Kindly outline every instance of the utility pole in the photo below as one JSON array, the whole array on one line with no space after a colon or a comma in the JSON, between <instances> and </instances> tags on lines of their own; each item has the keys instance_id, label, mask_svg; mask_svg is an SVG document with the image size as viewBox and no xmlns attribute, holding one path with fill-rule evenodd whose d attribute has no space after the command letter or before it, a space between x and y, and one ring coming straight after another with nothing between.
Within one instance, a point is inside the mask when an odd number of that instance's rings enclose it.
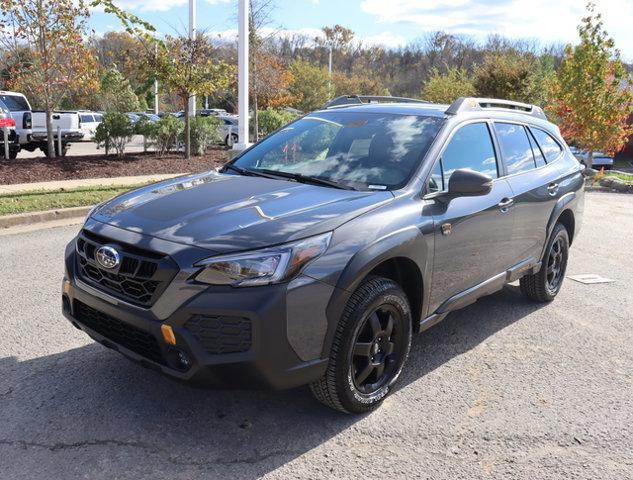
<instances>
[{"instance_id":1,"label":"utility pole","mask_svg":"<svg viewBox=\"0 0 633 480\"><path fill-rule=\"evenodd\" d=\"M191 41L195 41L196 37L196 0L189 0L189 37ZM196 99L195 94L189 98L189 116L196 116Z\"/></svg>"},{"instance_id":2,"label":"utility pole","mask_svg":"<svg viewBox=\"0 0 633 480\"><path fill-rule=\"evenodd\" d=\"M238 109L239 113L238 128L238 142L232 146L234 150L244 150L250 145L249 140L249 98L248 94L249 82L249 0L239 0L238 11Z\"/></svg>"}]
</instances>

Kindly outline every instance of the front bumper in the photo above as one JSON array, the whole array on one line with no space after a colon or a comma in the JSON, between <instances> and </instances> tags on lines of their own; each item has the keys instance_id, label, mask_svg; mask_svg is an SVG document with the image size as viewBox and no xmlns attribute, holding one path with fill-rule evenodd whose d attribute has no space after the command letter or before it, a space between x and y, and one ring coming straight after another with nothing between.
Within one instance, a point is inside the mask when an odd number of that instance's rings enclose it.
<instances>
[{"instance_id":1,"label":"front bumper","mask_svg":"<svg viewBox=\"0 0 633 480\"><path fill-rule=\"evenodd\" d=\"M190 274L176 276L162 297L168 297L170 306L166 308L162 298L149 308L140 307L110 296L83 281L77 272L75 242L71 241L66 250L66 271L63 287L63 314L74 326L84 331L95 340L137 362L176 379L200 385L282 389L304 385L322 377L328 361L321 355L327 324L323 324L326 307L333 289L311 278L299 277L296 283L247 288L192 286L188 280ZM169 345L163 338L161 325L171 325L176 338L176 346ZM323 334L307 335L314 326L322 325ZM308 298L309 308L303 308L297 298ZM222 335L230 335L228 342ZM182 363L183 355L187 364Z\"/></svg>"}]
</instances>

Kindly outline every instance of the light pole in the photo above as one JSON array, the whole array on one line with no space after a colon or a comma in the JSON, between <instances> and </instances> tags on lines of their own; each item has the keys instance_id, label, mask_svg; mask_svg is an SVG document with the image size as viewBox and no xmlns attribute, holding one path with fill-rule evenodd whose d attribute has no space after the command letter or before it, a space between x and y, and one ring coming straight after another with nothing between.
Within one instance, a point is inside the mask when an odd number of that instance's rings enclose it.
<instances>
[{"instance_id":1,"label":"light pole","mask_svg":"<svg viewBox=\"0 0 633 480\"><path fill-rule=\"evenodd\" d=\"M196 0L189 0L189 37L192 42L195 41L196 35ZM189 99L189 116L195 116L196 112L196 98L193 94Z\"/></svg>"},{"instance_id":2,"label":"light pole","mask_svg":"<svg viewBox=\"0 0 633 480\"><path fill-rule=\"evenodd\" d=\"M239 115L238 126L238 142L233 145L233 149L242 151L250 146L249 139L249 99L248 95L249 79L249 25L248 21L249 17L249 0L239 0L238 11L238 111Z\"/></svg>"}]
</instances>

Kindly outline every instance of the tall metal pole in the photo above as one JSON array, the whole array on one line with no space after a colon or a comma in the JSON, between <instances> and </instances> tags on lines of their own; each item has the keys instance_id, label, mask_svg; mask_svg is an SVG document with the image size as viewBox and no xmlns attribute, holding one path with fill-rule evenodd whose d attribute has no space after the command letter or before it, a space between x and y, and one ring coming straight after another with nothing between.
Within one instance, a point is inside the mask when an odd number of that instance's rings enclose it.
<instances>
[{"instance_id":1,"label":"tall metal pole","mask_svg":"<svg viewBox=\"0 0 633 480\"><path fill-rule=\"evenodd\" d=\"M239 109L238 131L239 141L232 147L236 150L244 150L250 145L249 140L249 98L248 94L249 80L249 43L249 0L239 0L238 13L238 111Z\"/></svg>"},{"instance_id":2,"label":"tall metal pole","mask_svg":"<svg viewBox=\"0 0 633 480\"><path fill-rule=\"evenodd\" d=\"M159 104L158 83L158 79L155 78L154 83L154 114L158 115L159 111ZM155 45L155 56L159 55L158 54L158 47L159 46Z\"/></svg>"},{"instance_id":3,"label":"tall metal pole","mask_svg":"<svg viewBox=\"0 0 633 480\"><path fill-rule=\"evenodd\" d=\"M191 41L195 40L196 36L196 0L189 0L189 37ZM189 116L195 116L196 112L196 98L194 94L189 100Z\"/></svg>"},{"instance_id":4,"label":"tall metal pole","mask_svg":"<svg viewBox=\"0 0 633 480\"><path fill-rule=\"evenodd\" d=\"M333 51L333 47L331 44L329 47L329 73L330 79L332 76L332 63Z\"/></svg>"}]
</instances>

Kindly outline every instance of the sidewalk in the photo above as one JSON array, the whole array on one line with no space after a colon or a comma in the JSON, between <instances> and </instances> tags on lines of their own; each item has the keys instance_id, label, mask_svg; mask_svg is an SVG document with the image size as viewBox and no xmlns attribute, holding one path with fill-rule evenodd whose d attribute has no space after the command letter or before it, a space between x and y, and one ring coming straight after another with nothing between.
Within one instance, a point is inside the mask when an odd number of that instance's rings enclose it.
<instances>
[{"instance_id":1,"label":"sidewalk","mask_svg":"<svg viewBox=\"0 0 633 480\"><path fill-rule=\"evenodd\" d=\"M184 173L179 174L163 174L119 177L86 179L55 181L6 185L0 185L0 195L5 194L13 194L37 190L55 190L97 186L107 186L114 185L119 186L134 185L155 182L183 175Z\"/></svg>"}]
</instances>

